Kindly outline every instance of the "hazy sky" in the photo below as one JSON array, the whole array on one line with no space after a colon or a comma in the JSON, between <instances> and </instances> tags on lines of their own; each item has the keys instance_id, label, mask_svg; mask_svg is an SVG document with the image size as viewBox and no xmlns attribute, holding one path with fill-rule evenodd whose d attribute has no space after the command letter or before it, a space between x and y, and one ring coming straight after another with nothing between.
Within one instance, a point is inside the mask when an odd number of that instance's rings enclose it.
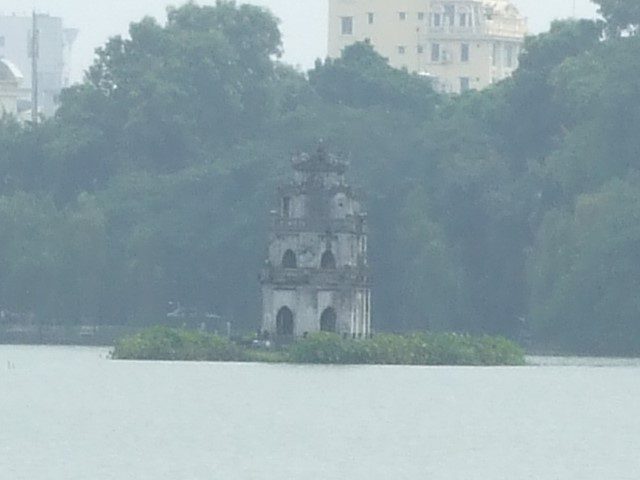
<instances>
[{"instance_id":1,"label":"hazy sky","mask_svg":"<svg viewBox=\"0 0 640 480\"><path fill-rule=\"evenodd\" d=\"M67 26L81 30L74 50L73 67L75 81L81 79L83 70L92 62L94 48L103 44L111 35L127 33L129 22L140 20L145 14L164 20L166 6L185 3L181 0L0 0L0 12L4 14L27 14L33 7L41 12L63 17ZM285 61L306 68L312 66L315 59L326 54L327 0L250 0L246 2L270 7L282 21L282 30L284 35ZM512 0L529 20L530 30L535 33L546 30L553 19L572 16L574 1L576 16L593 18L597 8L588 0ZM199 4L215 4L215 0L202 0Z\"/></svg>"}]
</instances>

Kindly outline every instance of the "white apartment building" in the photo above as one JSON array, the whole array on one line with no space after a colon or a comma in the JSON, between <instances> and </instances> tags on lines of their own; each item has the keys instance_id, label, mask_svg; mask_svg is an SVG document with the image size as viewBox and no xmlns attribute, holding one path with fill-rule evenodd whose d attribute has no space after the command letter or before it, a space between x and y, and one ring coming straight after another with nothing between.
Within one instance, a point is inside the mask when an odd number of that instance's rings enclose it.
<instances>
[{"instance_id":1,"label":"white apartment building","mask_svg":"<svg viewBox=\"0 0 640 480\"><path fill-rule=\"evenodd\" d=\"M64 28L62 19L43 14L39 14L36 21L38 33L38 73L39 93L38 97L39 111L46 116L51 116L56 112L58 97L62 89L70 86L70 60L71 50L76 38L78 31L73 29ZM5 15L0 15L0 57L9 61L17 67L24 77L22 84L24 88L20 103L31 103L32 70L31 48L33 35L33 16Z\"/></svg>"},{"instance_id":2,"label":"white apartment building","mask_svg":"<svg viewBox=\"0 0 640 480\"><path fill-rule=\"evenodd\" d=\"M387 58L392 66L432 77L438 90L448 93L460 93L470 89L482 89L511 75L518 65L518 59L527 30L526 20L508 0L330 0L328 53L330 57L337 58L346 46L359 41L369 41L381 55Z\"/></svg>"}]
</instances>

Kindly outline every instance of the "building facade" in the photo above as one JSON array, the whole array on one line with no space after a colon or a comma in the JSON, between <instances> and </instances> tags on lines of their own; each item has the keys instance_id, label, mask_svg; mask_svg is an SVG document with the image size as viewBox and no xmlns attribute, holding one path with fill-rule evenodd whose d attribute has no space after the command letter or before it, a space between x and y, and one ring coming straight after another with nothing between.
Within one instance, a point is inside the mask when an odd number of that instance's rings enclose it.
<instances>
[{"instance_id":1,"label":"building facade","mask_svg":"<svg viewBox=\"0 0 640 480\"><path fill-rule=\"evenodd\" d=\"M74 29L65 28L61 18L40 14L36 16L37 34L37 65L39 90L38 101L40 113L46 116L50 116L54 114L57 108L59 95L62 89L70 86L70 59L72 48L78 32ZM24 88L22 100L27 103L31 103L33 18L31 16L3 15L0 19L0 57L8 60L17 66L24 76L23 84Z\"/></svg>"},{"instance_id":2,"label":"building facade","mask_svg":"<svg viewBox=\"0 0 640 480\"><path fill-rule=\"evenodd\" d=\"M337 58L346 46L359 41L369 41L381 55L387 58L392 66L433 78L437 90L447 93L460 93L470 89L482 89L511 75L518 65L518 59L527 30L526 20L508 0L400 0L392 2L385 0L330 0L328 53L330 57Z\"/></svg>"},{"instance_id":3,"label":"building facade","mask_svg":"<svg viewBox=\"0 0 640 480\"><path fill-rule=\"evenodd\" d=\"M269 239L268 256L261 278L263 298L262 330L271 336L293 338L315 332L324 331L357 338L369 336L371 332L371 301L367 257L367 237L366 216L352 188L347 185L344 178L348 163L320 149L312 155L302 154L293 158L294 179L290 184L282 186L279 191L279 209L272 212L272 225Z\"/></svg>"}]
</instances>

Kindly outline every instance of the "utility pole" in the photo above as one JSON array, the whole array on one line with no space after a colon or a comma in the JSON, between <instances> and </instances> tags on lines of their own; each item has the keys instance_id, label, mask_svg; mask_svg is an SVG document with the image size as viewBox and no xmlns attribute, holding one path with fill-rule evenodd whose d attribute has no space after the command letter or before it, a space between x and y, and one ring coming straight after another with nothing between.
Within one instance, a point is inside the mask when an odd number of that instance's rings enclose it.
<instances>
[{"instance_id":1,"label":"utility pole","mask_svg":"<svg viewBox=\"0 0 640 480\"><path fill-rule=\"evenodd\" d=\"M576 16L576 0L573 0L572 15L572 16L575 20Z\"/></svg>"},{"instance_id":2,"label":"utility pole","mask_svg":"<svg viewBox=\"0 0 640 480\"><path fill-rule=\"evenodd\" d=\"M32 67L31 71L32 79L32 121L33 125L38 125L38 101L39 93L38 70L39 46L39 35L36 10L33 11L32 27L31 46L30 53L32 61Z\"/></svg>"}]
</instances>

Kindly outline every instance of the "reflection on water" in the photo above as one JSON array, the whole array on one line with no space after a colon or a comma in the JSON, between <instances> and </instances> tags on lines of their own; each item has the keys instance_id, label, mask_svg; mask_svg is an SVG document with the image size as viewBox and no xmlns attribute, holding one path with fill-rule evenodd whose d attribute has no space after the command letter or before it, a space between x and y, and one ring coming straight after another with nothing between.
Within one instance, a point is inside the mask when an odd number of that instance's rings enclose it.
<instances>
[{"instance_id":1,"label":"reflection on water","mask_svg":"<svg viewBox=\"0 0 640 480\"><path fill-rule=\"evenodd\" d=\"M536 356L527 357L527 363L534 366L579 367L627 367L640 368L640 359L636 358L614 358L592 357L570 357Z\"/></svg>"},{"instance_id":2,"label":"reflection on water","mask_svg":"<svg viewBox=\"0 0 640 480\"><path fill-rule=\"evenodd\" d=\"M29 347L0 347L0 479L14 480L308 480L386 480L419 479L442 480L637 480L640 476L640 416L636 413L640 396L640 363L636 360L530 359L543 367L503 368L333 367L303 367L286 365L116 362L109 360L105 349Z\"/></svg>"}]
</instances>

